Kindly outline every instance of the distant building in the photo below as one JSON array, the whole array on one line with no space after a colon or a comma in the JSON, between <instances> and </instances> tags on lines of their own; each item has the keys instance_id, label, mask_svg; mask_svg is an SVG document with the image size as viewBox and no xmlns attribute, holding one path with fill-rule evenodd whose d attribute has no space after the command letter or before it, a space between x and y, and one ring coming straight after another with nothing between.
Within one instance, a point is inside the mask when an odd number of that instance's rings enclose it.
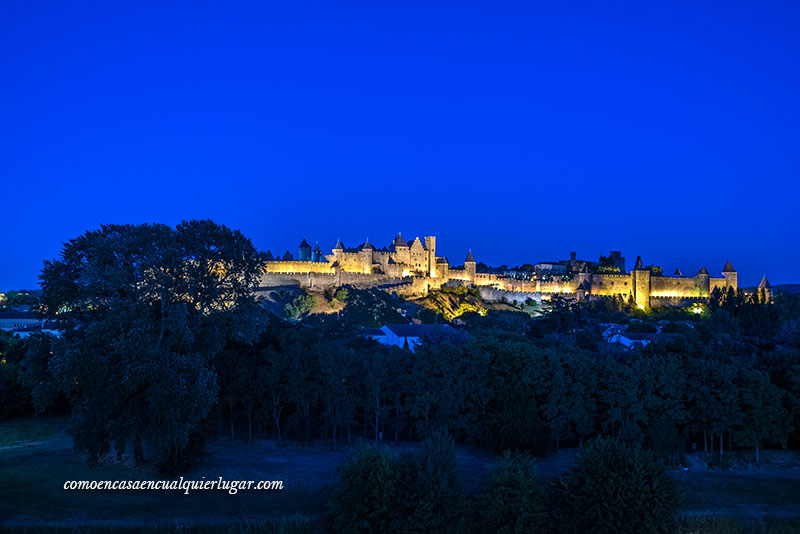
<instances>
[{"instance_id":1,"label":"distant building","mask_svg":"<svg viewBox=\"0 0 800 534\"><path fill-rule=\"evenodd\" d=\"M652 334L630 333L624 331L620 325L612 325L603 332L604 340L608 343L617 343L629 349L637 345L645 346L651 342L655 336Z\"/></svg>"},{"instance_id":2,"label":"distant building","mask_svg":"<svg viewBox=\"0 0 800 534\"><path fill-rule=\"evenodd\" d=\"M47 320L40 320L37 324L23 328L16 329L12 331L13 334L21 338L25 338L33 334L40 333L50 334L56 336L61 336L62 332L57 328L57 324L55 321Z\"/></svg>"},{"instance_id":3,"label":"distant building","mask_svg":"<svg viewBox=\"0 0 800 534\"><path fill-rule=\"evenodd\" d=\"M311 261L312 252L312 248L307 242L305 238L304 238L298 248L298 261Z\"/></svg>"},{"instance_id":4,"label":"distant building","mask_svg":"<svg viewBox=\"0 0 800 534\"><path fill-rule=\"evenodd\" d=\"M385 345L392 345L403 348L406 347L413 352L421 344L424 337L434 335L449 335L457 331L448 325L399 324L389 324L379 328L366 328L359 331L360 334L373 339Z\"/></svg>"},{"instance_id":5,"label":"distant building","mask_svg":"<svg viewBox=\"0 0 800 534\"><path fill-rule=\"evenodd\" d=\"M763 297L768 301L772 299L773 295L771 285L768 281L765 274L762 279L757 288L758 293L763 293Z\"/></svg>"},{"instance_id":6,"label":"distant building","mask_svg":"<svg viewBox=\"0 0 800 534\"><path fill-rule=\"evenodd\" d=\"M566 274L567 270L567 265L560 262L541 262L534 265L534 269L538 272L542 273L559 274Z\"/></svg>"},{"instance_id":7,"label":"distant building","mask_svg":"<svg viewBox=\"0 0 800 534\"><path fill-rule=\"evenodd\" d=\"M622 256L620 251L611 251L609 256L615 267L620 270L621 274L626 272L626 264L625 257Z\"/></svg>"},{"instance_id":8,"label":"distant building","mask_svg":"<svg viewBox=\"0 0 800 534\"><path fill-rule=\"evenodd\" d=\"M42 324L42 317L36 313L12 311L10 312L0 312L0 330L10 331L22 329Z\"/></svg>"},{"instance_id":9,"label":"distant building","mask_svg":"<svg viewBox=\"0 0 800 534\"><path fill-rule=\"evenodd\" d=\"M645 346L656 340L670 340L676 337L676 333L664 333L662 330L664 324L658 324L655 332L630 332L628 328L620 324L608 323L604 323L605 329L602 334L605 341L610 344L618 344L629 349L637 345L641 346ZM694 328L694 326L687 322L682 322L689 328Z\"/></svg>"}]
</instances>

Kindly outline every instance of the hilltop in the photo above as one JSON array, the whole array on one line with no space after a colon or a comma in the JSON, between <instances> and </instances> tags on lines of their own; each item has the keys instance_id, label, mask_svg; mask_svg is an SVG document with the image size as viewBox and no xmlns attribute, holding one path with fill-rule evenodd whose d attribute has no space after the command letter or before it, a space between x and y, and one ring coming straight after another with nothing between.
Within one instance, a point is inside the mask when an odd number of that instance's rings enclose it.
<instances>
[{"instance_id":1,"label":"hilltop","mask_svg":"<svg viewBox=\"0 0 800 534\"><path fill-rule=\"evenodd\" d=\"M477 288L468 288L463 286L444 287L440 290L429 292L427 296L407 301L410 305L418 307L416 316L427 322L433 322L434 316L426 316L426 312L421 310L428 310L443 317L448 322L465 313L474 312L484 314L490 311L527 311L536 310L535 306L515 306L502 302L490 302L483 299Z\"/></svg>"},{"instance_id":2,"label":"hilltop","mask_svg":"<svg viewBox=\"0 0 800 534\"><path fill-rule=\"evenodd\" d=\"M772 288L773 294L776 295L782 292L795 295L800 294L800 284L782 284L780 285L773 285ZM740 288L746 293L750 293L754 292L757 288L757 286L752 286L748 287L744 287Z\"/></svg>"}]
</instances>

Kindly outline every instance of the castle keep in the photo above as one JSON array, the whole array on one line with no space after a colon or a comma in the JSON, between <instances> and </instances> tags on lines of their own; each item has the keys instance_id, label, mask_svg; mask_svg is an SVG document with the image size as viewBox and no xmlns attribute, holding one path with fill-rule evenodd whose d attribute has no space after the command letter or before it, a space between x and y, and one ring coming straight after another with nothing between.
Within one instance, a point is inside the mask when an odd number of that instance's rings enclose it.
<instances>
[{"instance_id":1,"label":"castle keep","mask_svg":"<svg viewBox=\"0 0 800 534\"><path fill-rule=\"evenodd\" d=\"M304 238L298 249L297 259L288 251L279 258L267 252L261 287L300 286L319 289L349 285L361 288L378 288L405 296L425 296L429 290L446 286L465 285L478 288L487 300L546 300L556 293L580 300L602 298L620 295L625 299L631 298L641 307L680 305L707 299L715 288L738 290L737 273L728 260L719 277L712 277L705 267L692 277L683 276L677 269L672 276L664 276L643 264L639 256L631 272L626 271L625 260L619 252L612 252L609 259L613 272L592 272L589 268L590 262L577 260L573 252L569 261L537 264L535 273L520 277L518 272L477 272L476 262L470 250L462 266L452 267L446 257L436 256L436 236L416 237L409 243L399 233L389 245L378 249L367 240L357 247L348 248L339 240L328 255L323 255L318 243L313 249Z\"/></svg>"}]
</instances>

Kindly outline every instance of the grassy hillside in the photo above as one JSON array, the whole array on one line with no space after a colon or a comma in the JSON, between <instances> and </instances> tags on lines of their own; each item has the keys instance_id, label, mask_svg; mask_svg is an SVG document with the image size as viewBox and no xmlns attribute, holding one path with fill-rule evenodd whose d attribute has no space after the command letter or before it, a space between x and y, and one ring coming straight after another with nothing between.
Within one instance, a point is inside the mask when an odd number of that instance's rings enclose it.
<instances>
[{"instance_id":1,"label":"grassy hillside","mask_svg":"<svg viewBox=\"0 0 800 534\"><path fill-rule=\"evenodd\" d=\"M285 489L277 491L241 491L233 495L223 491L137 490L63 490L66 480L160 480L153 465L135 468L129 451L119 460L112 454L93 467L72 446L72 439L66 434L67 418L21 418L0 423L0 532L54 533L95 532L136 532L146 526L152 533L193 532L323 532L322 518L332 485L338 480L337 468L356 451L361 438L335 452L320 444L305 447L279 446L273 441L258 439L250 444L221 438L210 441L205 459L184 476L186 480L282 480ZM796 532L800 522L796 505L800 484L797 465L800 460L796 451L763 451L761 468L745 462L732 462L729 470L709 467L710 452L688 455L685 466L670 470L685 492L681 533L759 532L780 533ZM473 448L459 445L455 456L468 496L479 490L488 467L496 458ZM562 449L537 460L537 473L549 484L569 470L575 459L576 449ZM384 444L398 454L419 450L419 443Z\"/></svg>"},{"instance_id":2,"label":"grassy hillside","mask_svg":"<svg viewBox=\"0 0 800 534\"><path fill-rule=\"evenodd\" d=\"M411 318L422 318L424 322L451 321L468 312L484 314L488 311L522 311L535 314L538 309L536 305L516 305L499 302L488 302L483 299L477 289L461 286L434 291L430 291L427 297L405 300L393 297L378 289L358 290L352 288L322 291L312 290L299 287L270 288L260 292L259 297L263 306L280 317L289 318L306 318L314 315L345 314L355 326L373 326L393 322L407 322ZM378 312L382 308L392 308L388 311L401 313L377 313L378 317L360 317L364 311ZM304 299L307 305L300 306L299 314L294 315L286 309Z\"/></svg>"},{"instance_id":3,"label":"grassy hillside","mask_svg":"<svg viewBox=\"0 0 800 534\"><path fill-rule=\"evenodd\" d=\"M445 320L450 321L467 312L474 312L484 314L490 310L532 311L530 306L515 306L505 303L498 303L488 302L482 299L478 290L461 286L453 288L444 288L439 291L430 291L427 297L415 299L410 302L422 309L430 310L442 316Z\"/></svg>"}]
</instances>

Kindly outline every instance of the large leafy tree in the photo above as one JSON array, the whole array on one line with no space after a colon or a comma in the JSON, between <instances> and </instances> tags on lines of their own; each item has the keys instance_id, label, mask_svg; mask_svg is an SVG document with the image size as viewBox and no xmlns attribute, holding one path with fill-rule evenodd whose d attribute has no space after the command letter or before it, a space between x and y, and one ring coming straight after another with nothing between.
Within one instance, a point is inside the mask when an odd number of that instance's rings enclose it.
<instances>
[{"instance_id":1,"label":"large leafy tree","mask_svg":"<svg viewBox=\"0 0 800 534\"><path fill-rule=\"evenodd\" d=\"M741 423L734 431L734 440L741 445L755 448L756 454L756 463L759 464L759 451L765 441L770 441L779 443L785 440L789 430L787 422L788 414L782 404L783 392L770 382L768 375L762 372L750 369L741 369L737 377L737 381L739 397L739 408L741 415Z\"/></svg>"},{"instance_id":2,"label":"large leafy tree","mask_svg":"<svg viewBox=\"0 0 800 534\"><path fill-rule=\"evenodd\" d=\"M600 409L600 418L603 431L608 435L626 441L641 442L643 436L640 425L645 420L644 401L639 394L638 389L639 378L631 367L622 361L609 356L598 363L598 398Z\"/></svg>"},{"instance_id":3,"label":"large leafy tree","mask_svg":"<svg viewBox=\"0 0 800 534\"><path fill-rule=\"evenodd\" d=\"M479 441L495 450L501 451L506 449L519 450L540 454L547 450L550 444L550 436L541 415L540 410L546 386L549 381L543 355L528 344L514 340L494 341L487 339L480 344L481 349L491 358L486 380L487 388L491 394L484 409L485 415L480 422L483 432L479 437Z\"/></svg>"},{"instance_id":4,"label":"large leafy tree","mask_svg":"<svg viewBox=\"0 0 800 534\"><path fill-rule=\"evenodd\" d=\"M7 332L0 330L0 420L6 419L19 414L29 405L30 397L26 392L31 390L20 386L20 368L26 353L25 342Z\"/></svg>"},{"instance_id":5,"label":"large leafy tree","mask_svg":"<svg viewBox=\"0 0 800 534\"><path fill-rule=\"evenodd\" d=\"M167 461L181 455L216 399L217 385L211 360L235 331L247 331L240 327L242 314L253 305L252 295L260 273L260 255L244 235L210 221L189 221L172 228L162 224L108 225L67 242L58 259L46 262L41 277L44 306L63 323L64 335L55 346L50 368L71 400L73 412L72 431L77 446L96 458L108 452L113 444L120 451L132 441L137 464L143 462L143 440L149 443L158 460Z\"/></svg>"},{"instance_id":6,"label":"large leafy tree","mask_svg":"<svg viewBox=\"0 0 800 534\"><path fill-rule=\"evenodd\" d=\"M363 354L363 399L364 417L374 429L374 439L378 442L383 422L383 418L387 410L389 394L390 369L388 364L389 360L385 352L377 352L373 354Z\"/></svg>"},{"instance_id":7,"label":"large leafy tree","mask_svg":"<svg viewBox=\"0 0 800 534\"><path fill-rule=\"evenodd\" d=\"M327 428L332 429L332 443L335 451L337 444L337 437L339 430L348 431L348 442L350 437L349 429L354 417L357 394L361 384L360 376L357 372L357 362L351 349L334 343L322 345L318 353L317 380L319 394L322 405L322 415Z\"/></svg>"},{"instance_id":8,"label":"large leafy tree","mask_svg":"<svg viewBox=\"0 0 800 534\"><path fill-rule=\"evenodd\" d=\"M698 358L687 360L687 396L688 414L692 422L692 430L703 432L705 449L714 449L715 436L719 436L719 450L722 457L724 446L723 433L730 432L739 422L740 414L738 406L738 391L736 380L737 371L734 366L719 360ZM710 437L710 448L706 443L706 436Z\"/></svg>"},{"instance_id":9,"label":"large leafy tree","mask_svg":"<svg viewBox=\"0 0 800 534\"><path fill-rule=\"evenodd\" d=\"M569 352L565 346L564 350L547 350L547 369L540 387L544 392L543 416L558 449L560 440L568 438L577 438L581 443L583 438L594 430L594 424L596 407L594 402L595 378L589 358L581 352Z\"/></svg>"}]
</instances>

